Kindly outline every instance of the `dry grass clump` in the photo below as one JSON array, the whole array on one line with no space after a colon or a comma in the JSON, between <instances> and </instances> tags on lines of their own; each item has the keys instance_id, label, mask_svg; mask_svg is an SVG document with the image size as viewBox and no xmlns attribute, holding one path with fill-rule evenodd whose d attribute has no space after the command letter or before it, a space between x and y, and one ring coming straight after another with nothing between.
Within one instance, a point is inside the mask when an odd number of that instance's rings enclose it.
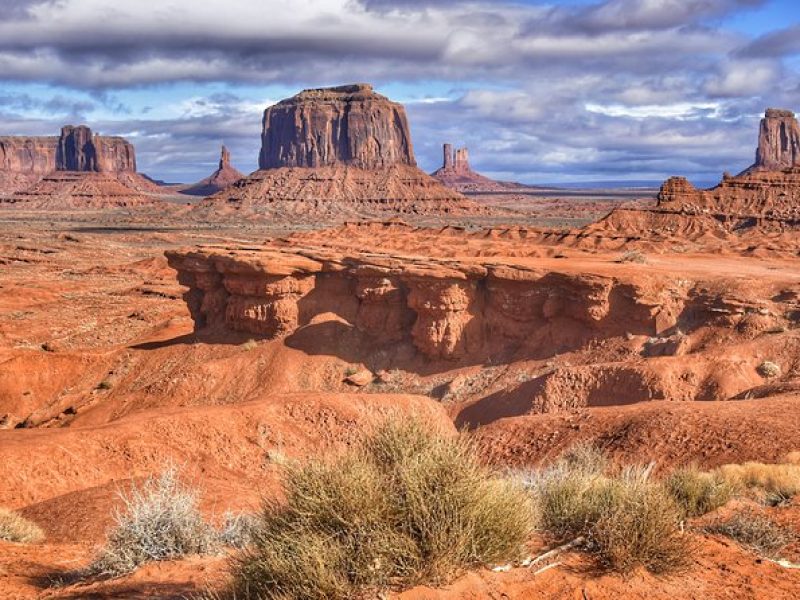
<instances>
[{"instance_id":1,"label":"dry grass clump","mask_svg":"<svg viewBox=\"0 0 800 600\"><path fill-rule=\"evenodd\" d=\"M679 525L681 514L679 507L661 483L650 479L650 468L630 467L616 474L608 474L604 456L597 451L585 447L567 452L549 468L530 475L527 484L537 504L543 530L559 540L584 539L584 547L595 555L601 564L611 570L624 573L641 566L654 573L660 574L679 570L687 566L691 547L687 537L683 535Z\"/></svg>"},{"instance_id":2,"label":"dry grass clump","mask_svg":"<svg viewBox=\"0 0 800 600\"><path fill-rule=\"evenodd\" d=\"M354 448L335 460L287 465L285 476L286 503L267 502L252 546L235 559L233 583L228 593L235 598L325 599L352 598L373 590L411 586L419 583L442 584L471 566L512 560L519 557L534 525L531 500L519 482L496 475L478 461L473 445L465 438L445 435L419 422L389 419Z\"/></svg>"},{"instance_id":3,"label":"dry grass clump","mask_svg":"<svg viewBox=\"0 0 800 600\"><path fill-rule=\"evenodd\" d=\"M39 526L15 512L4 508L0 508L0 540L2 540L19 543L36 543L44 539L44 533Z\"/></svg>"},{"instance_id":4,"label":"dry grass clump","mask_svg":"<svg viewBox=\"0 0 800 600\"><path fill-rule=\"evenodd\" d=\"M215 531L203 521L198 506L199 496L197 491L183 485L179 480L177 467L170 465L160 475L146 479L143 484L127 493L119 493L124 506L114 514L115 525L109 534L106 543L95 560L83 574L87 576L117 576L133 571L139 566L150 561L168 560L192 554L206 554L217 550L218 539Z\"/></svg>"},{"instance_id":5,"label":"dry grass clump","mask_svg":"<svg viewBox=\"0 0 800 600\"><path fill-rule=\"evenodd\" d=\"M734 489L743 490L771 505L781 504L796 495L800 492L800 464L767 464L756 462L747 462L742 464L728 464L720 467L714 471Z\"/></svg>"},{"instance_id":6,"label":"dry grass clump","mask_svg":"<svg viewBox=\"0 0 800 600\"><path fill-rule=\"evenodd\" d=\"M616 261L618 263L632 263L643 264L647 262L647 258L645 254L638 250L630 250L623 253Z\"/></svg>"},{"instance_id":7,"label":"dry grass clump","mask_svg":"<svg viewBox=\"0 0 800 600\"><path fill-rule=\"evenodd\" d=\"M733 496L737 489L719 473L702 471L694 465L675 469L665 480L664 484L668 492L677 503L684 517L688 518L700 516L712 511L726 504Z\"/></svg>"},{"instance_id":8,"label":"dry grass clump","mask_svg":"<svg viewBox=\"0 0 800 600\"><path fill-rule=\"evenodd\" d=\"M706 526L704 530L709 533L723 535L732 539L761 556L773 559L779 558L779 553L788 545L797 540L797 535L792 531L778 525L764 515L751 509L747 509L736 513L729 518Z\"/></svg>"}]
</instances>

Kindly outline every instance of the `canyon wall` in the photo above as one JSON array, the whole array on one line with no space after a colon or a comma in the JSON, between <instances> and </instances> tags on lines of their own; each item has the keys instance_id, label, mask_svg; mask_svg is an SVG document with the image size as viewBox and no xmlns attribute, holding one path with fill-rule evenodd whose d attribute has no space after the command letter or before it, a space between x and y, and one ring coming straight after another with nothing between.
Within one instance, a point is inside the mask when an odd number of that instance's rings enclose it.
<instances>
[{"instance_id":1,"label":"canyon wall","mask_svg":"<svg viewBox=\"0 0 800 600\"><path fill-rule=\"evenodd\" d=\"M244 332L267 337L289 335L321 314L334 313L373 340L391 344L406 341L428 359L481 360L507 352L510 347L526 343L530 337L556 327L561 339L636 334L656 335L675 326L688 293L679 279L640 285L601 275L562 273L494 263L463 263L435 259L405 260L388 257L352 257L279 249L222 251L201 249L166 253L170 265L177 270L180 283L190 288L185 297L196 327Z\"/></svg>"}]
</instances>

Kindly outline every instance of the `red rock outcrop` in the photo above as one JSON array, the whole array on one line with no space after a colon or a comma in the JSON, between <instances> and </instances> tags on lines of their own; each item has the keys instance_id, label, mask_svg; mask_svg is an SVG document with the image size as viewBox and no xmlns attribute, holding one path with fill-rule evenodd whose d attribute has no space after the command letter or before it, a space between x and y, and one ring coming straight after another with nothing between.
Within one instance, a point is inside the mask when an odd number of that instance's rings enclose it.
<instances>
[{"instance_id":1,"label":"red rock outcrop","mask_svg":"<svg viewBox=\"0 0 800 600\"><path fill-rule=\"evenodd\" d=\"M291 334L320 314L335 313L361 331L380 342L407 342L429 359L482 359L501 353L552 326L572 332L603 336L628 332L654 335L675 326L687 293L678 282L664 281L647 289L609 277L551 272L518 265L474 262L464 263L439 259L417 259L375 255L352 256L332 254L319 250L267 247L262 250L213 248L166 253L170 265L178 271L179 282L189 288L185 298L197 327L247 332L270 337Z\"/></svg>"},{"instance_id":2,"label":"red rock outcrop","mask_svg":"<svg viewBox=\"0 0 800 600\"><path fill-rule=\"evenodd\" d=\"M736 176L725 173L721 182L715 188L699 190L684 177L671 177L661 186L655 209L633 210L625 208L613 212L599 223L588 228L594 232L604 230L622 233L625 227L630 235L641 235L646 231L658 233L683 231L688 238L695 238L700 235L725 235L757 229L763 233L778 233L800 228L800 130L793 112L768 108L761 124L756 163L748 169Z\"/></svg>"},{"instance_id":3,"label":"red rock outcrop","mask_svg":"<svg viewBox=\"0 0 800 600\"><path fill-rule=\"evenodd\" d=\"M2 205L25 208L54 210L80 208L100 208L148 204L153 201L142 194L159 192L159 186L136 172L135 150L132 144L120 137L94 135L87 126L64 126L59 137L0 137L0 193Z\"/></svg>"},{"instance_id":4,"label":"red rock outcrop","mask_svg":"<svg viewBox=\"0 0 800 600\"><path fill-rule=\"evenodd\" d=\"M125 138L94 135L87 126L66 126L62 128L60 136L46 137L34 137L12 136L0 137L0 170L39 175L44 175L55 171L136 172L135 149Z\"/></svg>"},{"instance_id":5,"label":"red rock outcrop","mask_svg":"<svg viewBox=\"0 0 800 600\"><path fill-rule=\"evenodd\" d=\"M377 93L367 84L355 84L329 88L309 89L266 109L263 120L262 145L259 161L260 169L288 167L319 167L347 165L363 169L383 168L398 164L416 166L405 109L400 105Z\"/></svg>"},{"instance_id":6,"label":"red rock outcrop","mask_svg":"<svg viewBox=\"0 0 800 600\"><path fill-rule=\"evenodd\" d=\"M366 83L338 87L306 90L267 109L264 115L259 170L201 203L196 209L211 216L226 211L264 215L276 220L319 219L347 219L387 213L482 213L485 209L447 188L417 168L405 112L402 106L376 93Z\"/></svg>"},{"instance_id":7,"label":"red rock outcrop","mask_svg":"<svg viewBox=\"0 0 800 600\"><path fill-rule=\"evenodd\" d=\"M214 194L228 187L240 179L246 176L232 166L230 160L230 153L227 148L223 145L217 170L208 177L192 185L180 189L180 193L196 196L206 196Z\"/></svg>"},{"instance_id":8,"label":"red rock outcrop","mask_svg":"<svg viewBox=\"0 0 800 600\"><path fill-rule=\"evenodd\" d=\"M758 145L755 162L746 172L761 170L780 171L800 164L800 127L794 113L788 110L778 109L767 109L760 125Z\"/></svg>"},{"instance_id":9,"label":"red rock outcrop","mask_svg":"<svg viewBox=\"0 0 800 600\"><path fill-rule=\"evenodd\" d=\"M472 170L469 163L469 153L466 147L459 148L454 150L452 144L446 142L443 146L443 162L442 167L431 174L436 179L449 188L464 192L482 192L501 192L528 187L521 184L510 182L497 181L484 176Z\"/></svg>"}]
</instances>

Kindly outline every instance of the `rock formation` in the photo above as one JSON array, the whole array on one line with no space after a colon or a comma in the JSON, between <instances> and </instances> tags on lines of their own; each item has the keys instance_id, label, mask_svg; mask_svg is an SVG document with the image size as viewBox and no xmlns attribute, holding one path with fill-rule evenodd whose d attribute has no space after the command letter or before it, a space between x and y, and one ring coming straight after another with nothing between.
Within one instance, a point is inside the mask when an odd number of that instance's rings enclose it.
<instances>
[{"instance_id":1,"label":"rock formation","mask_svg":"<svg viewBox=\"0 0 800 600\"><path fill-rule=\"evenodd\" d=\"M800 127L794 113L788 110L778 109L767 109L760 125L758 145L755 162L746 172L764 170L777 171L800 165Z\"/></svg>"},{"instance_id":2,"label":"rock formation","mask_svg":"<svg viewBox=\"0 0 800 600\"><path fill-rule=\"evenodd\" d=\"M181 189L180 192L184 194L196 196L208 196L216 193L226 188L245 176L230 164L230 152L223 144L217 170L208 177L192 185Z\"/></svg>"},{"instance_id":3,"label":"rock formation","mask_svg":"<svg viewBox=\"0 0 800 600\"><path fill-rule=\"evenodd\" d=\"M680 310L678 288L667 292L652 284L647 292L627 282L604 276L551 272L511 264L467 262L430 258L402 258L372 253L353 256L315 249L271 246L261 250L206 248L190 251L167 252L168 263L178 271L179 282L189 288L184 297L198 329L208 328L245 332L270 337L289 335L323 313L337 314L363 334L382 343L407 342L428 359L482 359L521 344L550 324L571 331L604 331L604 335L624 335L626 331L653 336L674 326Z\"/></svg>"},{"instance_id":4,"label":"rock formation","mask_svg":"<svg viewBox=\"0 0 800 600\"><path fill-rule=\"evenodd\" d=\"M737 176L724 174L721 182L716 187L706 190L699 190L683 177L672 177L663 184L658 195L657 208L661 211L679 212L685 215L703 215L776 222L791 226L800 226L800 146L800 128L792 112L783 110L768 109L761 123L755 164Z\"/></svg>"},{"instance_id":5,"label":"rock formation","mask_svg":"<svg viewBox=\"0 0 800 600\"><path fill-rule=\"evenodd\" d=\"M105 172L136 172L135 150L131 144L123 138L94 135L89 127L83 126L66 126L62 128L60 136L46 137L35 137L13 136L0 137L0 170L43 175L56 171Z\"/></svg>"},{"instance_id":6,"label":"rock formation","mask_svg":"<svg viewBox=\"0 0 800 600\"><path fill-rule=\"evenodd\" d=\"M488 192L500 192L528 187L517 183L496 181L482 175L472 170L469 163L469 153L466 147L459 148L454 150L452 144L446 142L443 146L443 165L431 175L447 187L463 192L483 193Z\"/></svg>"},{"instance_id":7,"label":"rock formation","mask_svg":"<svg viewBox=\"0 0 800 600\"><path fill-rule=\"evenodd\" d=\"M354 218L389 212L440 213L456 213L485 212L482 208L443 186L417 168L405 112L402 106L378 94L366 83L338 87L306 90L267 109L264 115L259 170L201 203L197 210L212 214L227 210L248 211L267 214L273 218Z\"/></svg>"},{"instance_id":8,"label":"rock formation","mask_svg":"<svg viewBox=\"0 0 800 600\"><path fill-rule=\"evenodd\" d=\"M405 109L400 105L377 93L367 84L354 84L331 88L308 89L265 110L263 121L262 145L259 161L260 169L271 169L285 167L320 167L346 165L366 169L375 169L398 165L416 166Z\"/></svg>"},{"instance_id":9,"label":"rock formation","mask_svg":"<svg viewBox=\"0 0 800 600\"><path fill-rule=\"evenodd\" d=\"M85 207L127 206L151 202L142 196L141 192L157 192L158 186L136 172L135 150L132 144L120 137L94 135L87 126L65 126L58 137L0 137L0 196L6 196L1 203L8 205L51 209Z\"/></svg>"}]
</instances>

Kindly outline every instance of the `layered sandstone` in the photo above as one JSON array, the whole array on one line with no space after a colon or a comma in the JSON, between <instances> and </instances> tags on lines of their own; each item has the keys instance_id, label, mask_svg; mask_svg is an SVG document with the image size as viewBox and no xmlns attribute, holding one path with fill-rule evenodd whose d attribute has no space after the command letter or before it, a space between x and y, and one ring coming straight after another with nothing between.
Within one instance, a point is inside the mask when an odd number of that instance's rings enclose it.
<instances>
[{"instance_id":1,"label":"layered sandstone","mask_svg":"<svg viewBox=\"0 0 800 600\"><path fill-rule=\"evenodd\" d=\"M194 184L181 189L181 193L196 196L208 196L223 190L245 176L231 164L231 156L229 151L223 144L217 170L208 177Z\"/></svg>"},{"instance_id":2,"label":"layered sandstone","mask_svg":"<svg viewBox=\"0 0 800 600\"><path fill-rule=\"evenodd\" d=\"M259 170L201 203L197 210L212 215L227 211L262 214L278 220L359 218L382 213L461 213L484 212L482 208L441 184L417 168L406 115L402 106L376 93L366 83L338 87L306 90L267 109L264 115Z\"/></svg>"},{"instance_id":3,"label":"layered sandstone","mask_svg":"<svg viewBox=\"0 0 800 600\"><path fill-rule=\"evenodd\" d=\"M0 202L5 206L52 210L82 208L128 207L152 203L146 194L157 193L160 189L155 183L136 172L136 160L134 146L122 137L95 135L87 126L64 126L59 137L0 137Z\"/></svg>"},{"instance_id":4,"label":"layered sandstone","mask_svg":"<svg viewBox=\"0 0 800 600\"><path fill-rule=\"evenodd\" d=\"M155 204L158 200L137 189L136 184L149 185L148 181L136 173L124 174L122 180L114 173L63 171L55 171L41 178L32 185L16 192L5 198L0 198L0 206L21 209L56 211L60 210L122 208L136 207ZM131 179L126 180L125 175L130 175Z\"/></svg>"},{"instance_id":5,"label":"layered sandstone","mask_svg":"<svg viewBox=\"0 0 800 600\"><path fill-rule=\"evenodd\" d=\"M375 169L398 165L416 166L407 119L404 107L375 92L369 84L355 84L329 88L309 89L266 109L263 120L262 139L259 168L264 169L287 167L326 167L344 165L365 169Z\"/></svg>"},{"instance_id":6,"label":"layered sandstone","mask_svg":"<svg viewBox=\"0 0 800 600\"><path fill-rule=\"evenodd\" d=\"M185 298L197 328L237 331L270 337L289 335L312 322L317 315L335 313L369 338L385 343L408 343L427 359L484 360L525 344L532 337L551 327L603 337L631 332L653 336L674 326L688 294L683 283L667 280L646 288L608 276L559 272L520 265L475 261L465 262L370 254L350 255L311 249L295 249L273 246L261 250L204 248L166 253L170 265L178 271L179 282L189 288Z\"/></svg>"},{"instance_id":7,"label":"layered sandstone","mask_svg":"<svg viewBox=\"0 0 800 600\"><path fill-rule=\"evenodd\" d=\"M54 171L109 172L136 172L136 160L134 147L125 138L95 135L87 126L66 126L62 128L60 136L44 137L35 137L13 136L0 137L0 170L38 175L44 175Z\"/></svg>"}]
</instances>

